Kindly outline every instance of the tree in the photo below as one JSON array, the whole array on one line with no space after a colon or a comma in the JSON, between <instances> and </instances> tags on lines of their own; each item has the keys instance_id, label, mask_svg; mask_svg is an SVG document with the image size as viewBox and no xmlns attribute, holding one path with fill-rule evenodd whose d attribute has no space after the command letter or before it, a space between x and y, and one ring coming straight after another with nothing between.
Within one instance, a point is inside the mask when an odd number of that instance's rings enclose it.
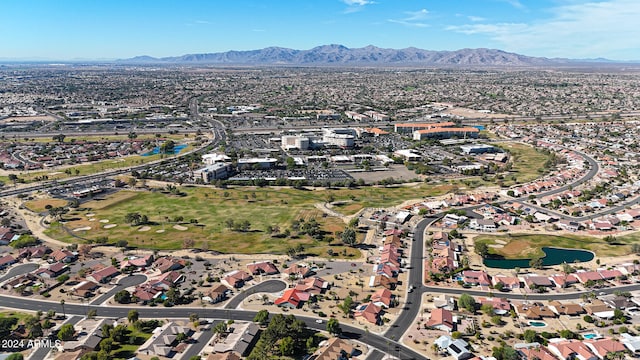
<instances>
[{"instance_id":1,"label":"tree","mask_svg":"<svg viewBox=\"0 0 640 360\"><path fill-rule=\"evenodd\" d=\"M213 332L216 333L223 333L227 331L227 323L223 321L216 324L212 329Z\"/></svg>"},{"instance_id":2,"label":"tree","mask_svg":"<svg viewBox=\"0 0 640 360\"><path fill-rule=\"evenodd\" d=\"M166 140L160 147L160 152L164 154L170 154L174 153L175 143L173 140Z\"/></svg>"},{"instance_id":3,"label":"tree","mask_svg":"<svg viewBox=\"0 0 640 360\"><path fill-rule=\"evenodd\" d=\"M505 344L499 347L494 347L492 350L492 356L496 358L496 360L516 360L519 358L517 352L511 347Z\"/></svg>"},{"instance_id":4,"label":"tree","mask_svg":"<svg viewBox=\"0 0 640 360\"><path fill-rule=\"evenodd\" d=\"M20 353L14 353L5 358L5 360L23 360L24 358L22 354Z\"/></svg>"},{"instance_id":5,"label":"tree","mask_svg":"<svg viewBox=\"0 0 640 360\"><path fill-rule=\"evenodd\" d=\"M293 355L295 347L294 346L294 339L290 336L288 336L280 340L279 348L281 355L288 356Z\"/></svg>"},{"instance_id":6,"label":"tree","mask_svg":"<svg viewBox=\"0 0 640 360\"><path fill-rule=\"evenodd\" d=\"M489 251L488 245L486 243L482 242L478 242L474 244L475 252L479 255L484 258L488 255Z\"/></svg>"},{"instance_id":7,"label":"tree","mask_svg":"<svg viewBox=\"0 0 640 360\"><path fill-rule=\"evenodd\" d=\"M535 257L531 259L529 263L530 267L534 268L535 269L542 269L543 267L543 262L542 258L538 257Z\"/></svg>"},{"instance_id":8,"label":"tree","mask_svg":"<svg viewBox=\"0 0 640 360\"><path fill-rule=\"evenodd\" d=\"M462 294L458 300L458 306L459 308L463 308L470 312L474 313L476 308L476 302L473 297L467 294Z\"/></svg>"},{"instance_id":9,"label":"tree","mask_svg":"<svg viewBox=\"0 0 640 360\"><path fill-rule=\"evenodd\" d=\"M537 341L538 335L536 331L530 329L526 329L528 330L525 330L523 336L526 343L532 343Z\"/></svg>"},{"instance_id":10,"label":"tree","mask_svg":"<svg viewBox=\"0 0 640 360\"><path fill-rule=\"evenodd\" d=\"M138 321L139 317L139 314L137 310L132 309L132 310L129 311L127 317L128 321L130 324L135 322Z\"/></svg>"},{"instance_id":11,"label":"tree","mask_svg":"<svg viewBox=\"0 0 640 360\"><path fill-rule=\"evenodd\" d=\"M72 324L63 324L60 328L57 335L59 340L64 341L68 341L73 339L75 334L75 330Z\"/></svg>"},{"instance_id":12,"label":"tree","mask_svg":"<svg viewBox=\"0 0 640 360\"><path fill-rule=\"evenodd\" d=\"M481 310L485 315L492 316L494 315L494 309L492 305L488 303L481 305Z\"/></svg>"},{"instance_id":13,"label":"tree","mask_svg":"<svg viewBox=\"0 0 640 360\"><path fill-rule=\"evenodd\" d=\"M62 134L58 134L53 136L52 135L52 139L60 143L64 142L64 140L66 137L66 135Z\"/></svg>"},{"instance_id":14,"label":"tree","mask_svg":"<svg viewBox=\"0 0 640 360\"><path fill-rule=\"evenodd\" d=\"M353 305L353 298L352 300L351 296L347 296L341 305L339 305L339 308L344 312L345 316L348 316L350 312Z\"/></svg>"},{"instance_id":15,"label":"tree","mask_svg":"<svg viewBox=\"0 0 640 360\"><path fill-rule=\"evenodd\" d=\"M263 326L267 324L268 323L269 313L268 311L263 309L264 310L260 310L256 315L253 320L254 322L258 323Z\"/></svg>"},{"instance_id":16,"label":"tree","mask_svg":"<svg viewBox=\"0 0 640 360\"><path fill-rule=\"evenodd\" d=\"M114 295L114 300L120 304L129 304L131 301L131 294L126 290L121 290ZM136 310L131 310L134 311Z\"/></svg>"},{"instance_id":17,"label":"tree","mask_svg":"<svg viewBox=\"0 0 640 360\"><path fill-rule=\"evenodd\" d=\"M502 323L502 319L500 315L495 315L491 317L491 322L495 325L501 325Z\"/></svg>"},{"instance_id":18,"label":"tree","mask_svg":"<svg viewBox=\"0 0 640 360\"><path fill-rule=\"evenodd\" d=\"M341 237L342 242L350 246L354 246L356 243L356 235L355 231L351 228L347 228L342 232Z\"/></svg>"},{"instance_id":19,"label":"tree","mask_svg":"<svg viewBox=\"0 0 640 360\"><path fill-rule=\"evenodd\" d=\"M338 335L342 332L341 331L340 325L338 320L334 318L332 318L327 322L326 329L330 334L334 335Z\"/></svg>"},{"instance_id":20,"label":"tree","mask_svg":"<svg viewBox=\"0 0 640 360\"><path fill-rule=\"evenodd\" d=\"M140 225L142 217L138 212L130 212L132 213L127 213L124 218L125 222L129 223L134 226Z\"/></svg>"},{"instance_id":21,"label":"tree","mask_svg":"<svg viewBox=\"0 0 640 360\"><path fill-rule=\"evenodd\" d=\"M100 350L109 353L113 348L113 339L109 338L104 338L100 343Z\"/></svg>"}]
</instances>

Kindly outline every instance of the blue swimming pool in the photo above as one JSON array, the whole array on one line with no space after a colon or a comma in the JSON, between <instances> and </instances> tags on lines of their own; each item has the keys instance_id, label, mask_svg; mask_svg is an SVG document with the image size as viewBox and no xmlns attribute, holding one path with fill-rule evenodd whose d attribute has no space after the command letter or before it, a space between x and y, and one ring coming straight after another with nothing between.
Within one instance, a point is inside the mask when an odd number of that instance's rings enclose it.
<instances>
[{"instance_id":1,"label":"blue swimming pool","mask_svg":"<svg viewBox=\"0 0 640 360\"><path fill-rule=\"evenodd\" d=\"M545 327L548 325L544 322L538 321L529 321L529 325L535 327Z\"/></svg>"},{"instance_id":2,"label":"blue swimming pool","mask_svg":"<svg viewBox=\"0 0 640 360\"><path fill-rule=\"evenodd\" d=\"M599 337L599 335L594 333L587 333L582 335L584 339L595 339Z\"/></svg>"}]
</instances>

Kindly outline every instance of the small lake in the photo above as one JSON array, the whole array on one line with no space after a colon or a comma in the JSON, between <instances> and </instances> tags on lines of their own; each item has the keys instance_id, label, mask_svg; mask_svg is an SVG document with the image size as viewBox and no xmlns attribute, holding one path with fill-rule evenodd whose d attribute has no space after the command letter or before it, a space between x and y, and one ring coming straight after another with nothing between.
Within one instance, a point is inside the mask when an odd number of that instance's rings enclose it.
<instances>
[{"instance_id":1,"label":"small lake","mask_svg":"<svg viewBox=\"0 0 640 360\"><path fill-rule=\"evenodd\" d=\"M545 254L542 260L544 266L550 266L559 265L565 262L569 264L577 262L585 262L590 261L594 258L594 254L590 251L571 249L566 249L547 247L543 247L542 250ZM484 265L491 268L512 269L517 267L522 268L530 268L529 263L531 259L512 259L488 258L483 261Z\"/></svg>"},{"instance_id":2,"label":"small lake","mask_svg":"<svg viewBox=\"0 0 640 360\"><path fill-rule=\"evenodd\" d=\"M174 147L173 154L179 154L183 149L187 147L187 145L186 144L182 144L180 145L175 145ZM155 147L152 151L142 154L142 156L149 156L157 154L160 152L160 148L159 147Z\"/></svg>"}]
</instances>

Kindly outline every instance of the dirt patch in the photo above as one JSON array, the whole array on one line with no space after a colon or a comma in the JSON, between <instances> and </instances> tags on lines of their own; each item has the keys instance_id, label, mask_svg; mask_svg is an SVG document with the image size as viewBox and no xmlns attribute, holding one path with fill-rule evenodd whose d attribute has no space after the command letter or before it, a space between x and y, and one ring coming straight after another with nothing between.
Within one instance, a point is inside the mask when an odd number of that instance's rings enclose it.
<instances>
[{"instance_id":1,"label":"dirt patch","mask_svg":"<svg viewBox=\"0 0 640 360\"><path fill-rule=\"evenodd\" d=\"M67 205L67 201L60 199L40 199L38 200L34 200L26 202L25 205L28 209L38 213L46 211L47 204L53 207L59 207Z\"/></svg>"}]
</instances>

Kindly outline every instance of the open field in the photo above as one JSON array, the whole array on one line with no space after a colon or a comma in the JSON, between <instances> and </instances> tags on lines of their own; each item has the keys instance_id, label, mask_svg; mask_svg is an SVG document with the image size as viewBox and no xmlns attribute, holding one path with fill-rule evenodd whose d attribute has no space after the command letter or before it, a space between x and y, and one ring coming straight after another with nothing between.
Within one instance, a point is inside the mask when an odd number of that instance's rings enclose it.
<instances>
[{"instance_id":1,"label":"open field","mask_svg":"<svg viewBox=\"0 0 640 360\"><path fill-rule=\"evenodd\" d=\"M26 208L34 212L38 213L42 213L46 211L46 206L51 204L51 207L59 207L67 205L68 201L61 199L39 199L35 200L29 201L24 204Z\"/></svg>"},{"instance_id":2,"label":"open field","mask_svg":"<svg viewBox=\"0 0 640 360\"><path fill-rule=\"evenodd\" d=\"M305 235L296 236L296 231L292 230L290 238L266 232L269 226L278 226L281 233L290 228L294 220L316 220L327 237L335 237L335 232L344 230L345 223L340 219L326 216L314 207L314 203L322 201L327 193L319 191L265 188L259 189L243 188L226 190L205 188L184 188L185 196L170 195L159 191L149 192L124 191L85 203L82 210L75 210L65 216L65 226L73 234L88 240L95 240L106 235L111 243L124 239L132 246L159 249L181 249L185 241L194 240L194 246L229 253L283 253L288 247L303 243L306 253L325 256L330 247L334 253L355 257L361 256L358 250L345 247L337 242L317 241ZM70 234L61 226L55 224L46 232L52 237L68 242L76 242L80 240ZM134 212L148 216L150 224L145 227L132 226L125 222L125 215ZM237 222L248 221L251 225L248 231L234 231L228 228L228 219ZM177 216L183 217L183 221L175 221ZM336 197L346 195L337 192Z\"/></svg>"},{"instance_id":3,"label":"open field","mask_svg":"<svg viewBox=\"0 0 640 360\"><path fill-rule=\"evenodd\" d=\"M474 243L483 242L489 244L497 244L494 240L500 240L506 243L503 248L497 248L489 247L489 253L502 256L508 259L519 259L545 256L542 251L542 247L554 247L574 249L583 249L592 251L599 256L615 256L628 254L631 252L629 244L640 236L640 234L635 234L622 238L618 238L616 245L610 245L604 239L595 237L572 235L534 234L510 234L506 235L482 235L475 238Z\"/></svg>"}]
</instances>

